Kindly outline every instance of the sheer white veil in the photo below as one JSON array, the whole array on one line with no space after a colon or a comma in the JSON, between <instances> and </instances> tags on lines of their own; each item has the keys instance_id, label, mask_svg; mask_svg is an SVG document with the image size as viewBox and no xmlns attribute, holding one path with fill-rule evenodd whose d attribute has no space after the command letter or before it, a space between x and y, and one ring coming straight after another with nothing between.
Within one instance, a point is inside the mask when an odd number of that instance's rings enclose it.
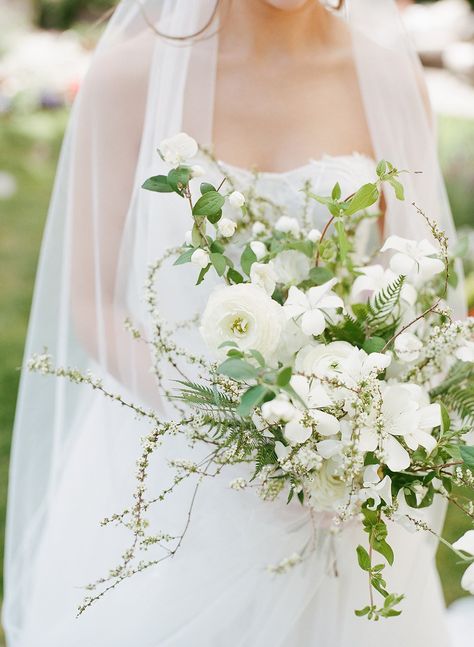
<instances>
[{"instance_id":1,"label":"sheer white veil","mask_svg":"<svg viewBox=\"0 0 474 647\"><path fill-rule=\"evenodd\" d=\"M112 18L95 54L90 71L76 101L63 147L41 253L24 361L47 347L56 364L76 367L100 376L111 389L153 404L164 416L170 415L156 390L150 370L151 358L147 345L133 340L123 325L127 317L146 332L150 329L142 291L148 266L168 247L182 243L187 214L179 200L157 201L157 196L139 189L145 177L163 172L156 148L163 138L184 130L208 147L212 144L214 90L219 37L217 21L211 21L216 0L123 0ZM129 420L127 435L114 426L111 407L119 407L84 387L23 370L15 427L9 491L4 619L10 646L44 645L27 637L39 581L50 576L44 562L44 541L52 525L73 523L80 530L127 505L141 425ZM414 238L426 236L425 225L410 205L414 201L454 239L454 227L438 163L432 125L427 110L421 68L402 26L394 0L346 0L341 15L350 30L356 67L375 155L403 168L424 173L405 177L407 200L402 204L387 193L386 232ZM177 322L195 313L203 299L192 289L193 277L183 268L178 286L174 271L163 270L159 297L165 317ZM57 518L64 498L63 476L79 453L85 457L82 467L75 462L80 493L95 493L101 505L85 514L74 490L65 506L71 517ZM101 574L107 547L102 546L97 564L91 552L90 570L78 584ZM200 37L178 41L159 36L151 26L168 35L183 36L199 32L208 22L212 22ZM83 439L85 421L93 410L95 431ZM451 298L460 315L464 309L461 290ZM75 558L74 544L54 547L70 554L71 568ZM101 542L94 534L92 547ZM50 587L57 586L52 572ZM71 640L67 647L81 643ZM133 600L133 587L127 592Z\"/></svg>"}]
</instances>

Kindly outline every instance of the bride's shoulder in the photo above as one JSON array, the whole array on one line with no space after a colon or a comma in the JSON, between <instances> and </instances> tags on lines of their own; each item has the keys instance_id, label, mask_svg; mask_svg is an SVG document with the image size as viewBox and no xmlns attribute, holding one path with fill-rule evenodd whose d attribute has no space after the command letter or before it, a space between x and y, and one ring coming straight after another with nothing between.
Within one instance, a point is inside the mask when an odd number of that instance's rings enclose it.
<instances>
[{"instance_id":1,"label":"bride's shoulder","mask_svg":"<svg viewBox=\"0 0 474 647\"><path fill-rule=\"evenodd\" d=\"M145 99L147 89L154 42L154 35L148 31L144 31L134 37L98 50L94 57L90 68L84 80L82 90L83 97L92 99L96 102L104 102L109 105L115 105L116 101L129 103L132 98L139 103L140 98Z\"/></svg>"}]
</instances>

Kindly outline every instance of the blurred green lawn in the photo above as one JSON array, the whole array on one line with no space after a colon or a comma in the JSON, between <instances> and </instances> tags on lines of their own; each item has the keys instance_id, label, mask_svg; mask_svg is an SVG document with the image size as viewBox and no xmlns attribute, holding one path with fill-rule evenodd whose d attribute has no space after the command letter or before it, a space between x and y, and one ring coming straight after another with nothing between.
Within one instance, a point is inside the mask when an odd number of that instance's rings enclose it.
<instances>
[{"instance_id":1,"label":"blurred green lawn","mask_svg":"<svg viewBox=\"0 0 474 647\"><path fill-rule=\"evenodd\" d=\"M0 202L0 286L0 459L0 531L3 537L7 483L8 456L10 447L10 437L25 334L40 241L50 194L60 142L67 116L64 111L20 116L0 117L0 170L11 172L18 181L18 193L10 199ZM473 214L472 175L474 164L474 122L443 118L440 124L441 159L448 182L448 188L458 222L462 224L474 224ZM439 552L439 563L447 601L450 602L462 594L458 584L460 571L452 554L442 546ZM451 509L448 516L446 535L449 540L460 535L466 523L457 509Z\"/></svg>"}]
</instances>

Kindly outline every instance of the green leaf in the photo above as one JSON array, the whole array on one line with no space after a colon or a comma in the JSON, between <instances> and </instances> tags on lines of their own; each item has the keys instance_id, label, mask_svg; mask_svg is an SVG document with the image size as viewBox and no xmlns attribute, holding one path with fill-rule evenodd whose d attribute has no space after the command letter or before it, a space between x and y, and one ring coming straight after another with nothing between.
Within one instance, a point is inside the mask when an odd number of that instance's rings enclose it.
<instances>
[{"instance_id":1,"label":"green leaf","mask_svg":"<svg viewBox=\"0 0 474 647\"><path fill-rule=\"evenodd\" d=\"M212 184L204 182L200 184L200 190L202 195L211 191L216 191L215 187Z\"/></svg>"},{"instance_id":2,"label":"green leaf","mask_svg":"<svg viewBox=\"0 0 474 647\"><path fill-rule=\"evenodd\" d=\"M257 261L257 257L249 245L247 245L243 251L242 256L241 254L240 262L243 272L249 276L251 267L253 263Z\"/></svg>"},{"instance_id":3,"label":"green leaf","mask_svg":"<svg viewBox=\"0 0 474 647\"><path fill-rule=\"evenodd\" d=\"M198 200L194 206L193 211L193 216L212 216L218 214L221 210L225 202L224 197L216 191L210 190L202 195Z\"/></svg>"},{"instance_id":4,"label":"green leaf","mask_svg":"<svg viewBox=\"0 0 474 647\"><path fill-rule=\"evenodd\" d=\"M188 184L192 174L190 167L181 166L171 170L168 174L167 180L172 190L182 196L183 194L183 190Z\"/></svg>"},{"instance_id":5,"label":"green leaf","mask_svg":"<svg viewBox=\"0 0 474 647\"><path fill-rule=\"evenodd\" d=\"M314 243L308 240L297 241L293 240L288 242L284 245L284 249L292 250L297 251L305 255L310 258L314 257L313 256L314 250Z\"/></svg>"},{"instance_id":6,"label":"green leaf","mask_svg":"<svg viewBox=\"0 0 474 647\"><path fill-rule=\"evenodd\" d=\"M221 254L225 251L225 247L219 241L215 240L211 243L210 247L210 251L214 253L218 253Z\"/></svg>"},{"instance_id":7,"label":"green leaf","mask_svg":"<svg viewBox=\"0 0 474 647\"><path fill-rule=\"evenodd\" d=\"M389 179L389 183L393 188L397 199L401 201L405 200L405 194L403 185L397 180L394 178Z\"/></svg>"},{"instance_id":8,"label":"green leaf","mask_svg":"<svg viewBox=\"0 0 474 647\"><path fill-rule=\"evenodd\" d=\"M222 215L222 210L219 210L216 214L208 215L207 217L208 221L212 224L215 224L221 219Z\"/></svg>"},{"instance_id":9,"label":"green leaf","mask_svg":"<svg viewBox=\"0 0 474 647\"><path fill-rule=\"evenodd\" d=\"M180 255L174 263L175 266L187 263L191 261L191 258L195 250L194 248L189 248Z\"/></svg>"},{"instance_id":10,"label":"green leaf","mask_svg":"<svg viewBox=\"0 0 474 647\"><path fill-rule=\"evenodd\" d=\"M369 555L366 549L362 545L358 545L356 549L357 553L358 561L360 568L365 571L369 571L371 567L371 560Z\"/></svg>"},{"instance_id":11,"label":"green leaf","mask_svg":"<svg viewBox=\"0 0 474 647\"><path fill-rule=\"evenodd\" d=\"M336 183L333 188L332 193L332 200L335 201L340 200L341 196L341 188L339 184L340 183Z\"/></svg>"},{"instance_id":12,"label":"green leaf","mask_svg":"<svg viewBox=\"0 0 474 647\"><path fill-rule=\"evenodd\" d=\"M211 267L211 264L208 264L205 268L201 269L200 273L199 273L196 285L200 285L203 281L205 277L205 276Z\"/></svg>"},{"instance_id":13,"label":"green leaf","mask_svg":"<svg viewBox=\"0 0 474 647\"><path fill-rule=\"evenodd\" d=\"M226 270L227 266L225 256L219 253L211 253L210 256L211 262L219 276L223 276Z\"/></svg>"},{"instance_id":14,"label":"green leaf","mask_svg":"<svg viewBox=\"0 0 474 647\"><path fill-rule=\"evenodd\" d=\"M466 446L460 445L460 451L461 457L466 466L470 468L474 468L474 446Z\"/></svg>"},{"instance_id":15,"label":"green leaf","mask_svg":"<svg viewBox=\"0 0 474 647\"><path fill-rule=\"evenodd\" d=\"M292 376L292 367L288 367L281 369L277 377L277 382L278 386L283 387L289 384L290 381Z\"/></svg>"},{"instance_id":16,"label":"green leaf","mask_svg":"<svg viewBox=\"0 0 474 647\"><path fill-rule=\"evenodd\" d=\"M386 559L390 566L392 566L394 561L394 554L392 549L390 545L384 540L374 542L373 547L376 551L382 555Z\"/></svg>"},{"instance_id":17,"label":"green leaf","mask_svg":"<svg viewBox=\"0 0 474 647\"><path fill-rule=\"evenodd\" d=\"M364 351L365 351L369 354L374 353L380 353L383 349L386 343L384 339L380 337L375 336L370 338L365 341L362 347Z\"/></svg>"},{"instance_id":18,"label":"green leaf","mask_svg":"<svg viewBox=\"0 0 474 647\"><path fill-rule=\"evenodd\" d=\"M274 395L264 385L256 385L247 390L242 396L237 411L240 416L245 417L249 416L255 407L262 403L269 394Z\"/></svg>"},{"instance_id":19,"label":"green leaf","mask_svg":"<svg viewBox=\"0 0 474 647\"><path fill-rule=\"evenodd\" d=\"M385 175L387 171L387 164L385 160L381 160L377 165L376 170L376 172L379 178Z\"/></svg>"},{"instance_id":20,"label":"green leaf","mask_svg":"<svg viewBox=\"0 0 474 647\"><path fill-rule=\"evenodd\" d=\"M242 360L231 358L224 361L218 368L219 373L236 380L243 380L254 379L258 377L258 373L255 367L248 363Z\"/></svg>"},{"instance_id":21,"label":"green leaf","mask_svg":"<svg viewBox=\"0 0 474 647\"><path fill-rule=\"evenodd\" d=\"M243 283L244 280L243 277L239 272L232 268L230 268L227 273L227 277L232 283L237 284Z\"/></svg>"},{"instance_id":22,"label":"green leaf","mask_svg":"<svg viewBox=\"0 0 474 647\"><path fill-rule=\"evenodd\" d=\"M173 192L173 188L168 184L168 178L164 175L157 175L159 176L154 176L147 179L142 186L142 188L151 191L162 193L168 193Z\"/></svg>"},{"instance_id":23,"label":"green leaf","mask_svg":"<svg viewBox=\"0 0 474 647\"><path fill-rule=\"evenodd\" d=\"M192 228L192 242L195 247L201 247L204 242L204 240L196 223L195 223Z\"/></svg>"},{"instance_id":24,"label":"green leaf","mask_svg":"<svg viewBox=\"0 0 474 647\"><path fill-rule=\"evenodd\" d=\"M442 432L445 433L449 432L451 425L451 421L449 413L445 405L441 402L440 403L441 414L442 420Z\"/></svg>"},{"instance_id":25,"label":"green leaf","mask_svg":"<svg viewBox=\"0 0 474 647\"><path fill-rule=\"evenodd\" d=\"M261 367L264 367L266 363L264 358L260 352L252 348L249 352L254 359L258 362Z\"/></svg>"},{"instance_id":26,"label":"green leaf","mask_svg":"<svg viewBox=\"0 0 474 647\"><path fill-rule=\"evenodd\" d=\"M334 276L332 272L328 269L323 267L315 267L310 270L309 277L311 281L312 281L314 285L321 285L331 280Z\"/></svg>"},{"instance_id":27,"label":"green leaf","mask_svg":"<svg viewBox=\"0 0 474 647\"><path fill-rule=\"evenodd\" d=\"M354 611L355 615L359 617L363 617L367 615L371 611L371 607L369 606L367 606L362 609Z\"/></svg>"},{"instance_id":28,"label":"green leaf","mask_svg":"<svg viewBox=\"0 0 474 647\"><path fill-rule=\"evenodd\" d=\"M376 184L372 183L369 183L362 186L355 194L348 203L347 207L344 210L346 215L352 215L369 207L378 201L379 195L379 191Z\"/></svg>"}]
</instances>

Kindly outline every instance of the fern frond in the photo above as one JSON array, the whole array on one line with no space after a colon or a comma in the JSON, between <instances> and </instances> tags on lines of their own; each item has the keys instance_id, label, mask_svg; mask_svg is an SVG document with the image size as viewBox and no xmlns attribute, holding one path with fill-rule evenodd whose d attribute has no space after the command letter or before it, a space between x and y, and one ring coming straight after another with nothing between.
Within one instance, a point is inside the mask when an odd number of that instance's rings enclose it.
<instances>
[{"instance_id":1,"label":"fern frond","mask_svg":"<svg viewBox=\"0 0 474 647\"><path fill-rule=\"evenodd\" d=\"M368 310L366 323L371 335L383 337L394 332L398 324L399 318L397 313L395 312L400 300L401 294L406 278L404 275L401 275L385 288L379 291L376 295L372 303L368 302Z\"/></svg>"},{"instance_id":2,"label":"fern frond","mask_svg":"<svg viewBox=\"0 0 474 647\"><path fill-rule=\"evenodd\" d=\"M188 381L178 381L182 386L179 394L175 398L198 407L208 409L216 409L228 411L236 409L239 403L218 389L214 386L209 386Z\"/></svg>"},{"instance_id":3,"label":"fern frond","mask_svg":"<svg viewBox=\"0 0 474 647\"><path fill-rule=\"evenodd\" d=\"M430 392L431 399L442 401L447 409L458 414L465 425L474 425L474 364L460 361L455 363L448 373L444 381Z\"/></svg>"},{"instance_id":4,"label":"fern frond","mask_svg":"<svg viewBox=\"0 0 474 647\"><path fill-rule=\"evenodd\" d=\"M362 323L346 313L340 323L336 325L331 324L327 327L326 332L329 341L346 341L361 348L366 338L366 334Z\"/></svg>"}]
</instances>

